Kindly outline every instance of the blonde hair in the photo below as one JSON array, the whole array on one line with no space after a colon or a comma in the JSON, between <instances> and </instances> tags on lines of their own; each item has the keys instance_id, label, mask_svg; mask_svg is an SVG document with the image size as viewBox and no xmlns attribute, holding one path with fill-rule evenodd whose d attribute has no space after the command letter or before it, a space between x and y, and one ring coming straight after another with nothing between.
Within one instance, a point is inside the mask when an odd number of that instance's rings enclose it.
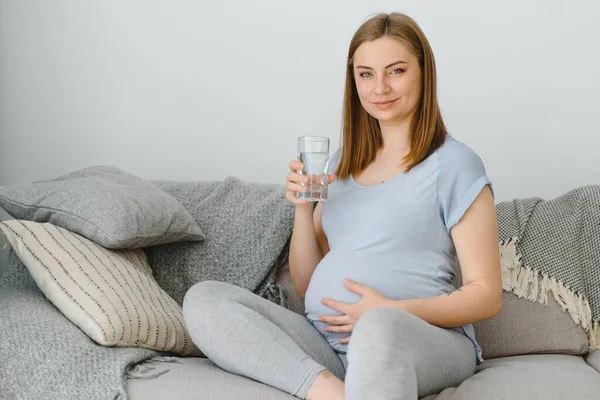
<instances>
[{"instance_id":1,"label":"blonde hair","mask_svg":"<svg viewBox=\"0 0 600 400\"><path fill-rule=\"evenodd\" d=\"M426 37L414 20L404 14L394 13L390 14L379 14L369 19L360 26L354 35L349 46L343 105L342 128L342 150L336 173L339 179L346 179L350 174L357 175L375 160L377 153L384 145L378 121L364 110L359 100L353 71L354 53L362 43L388 36L399 40L406 45L418 60L421 71L421 93L411 126L410 139L410 150L405 159L407 171L422 161L436 149L443 144L446 137L446 130L437 101L436 72L434 56L430 45Z\"/></svg>"}]
</instances>

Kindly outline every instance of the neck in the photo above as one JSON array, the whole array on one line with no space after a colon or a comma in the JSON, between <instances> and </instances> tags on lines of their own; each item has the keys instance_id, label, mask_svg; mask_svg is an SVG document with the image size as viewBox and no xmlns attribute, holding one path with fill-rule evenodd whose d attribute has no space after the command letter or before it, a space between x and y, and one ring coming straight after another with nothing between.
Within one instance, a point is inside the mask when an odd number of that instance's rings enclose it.
<instances>
[{"instance_id":1,"label":"neck","mask_svg":"<svg viewBox=\"0 0 600 400\"><path fill-rule=\"evenodd\" d=\"M409 118L399 121L379 121L379 123L383 140L383 147L382 151L388 153L407 153L410 147L410 132L411 122Z\"/></svg>"}]
</instances>

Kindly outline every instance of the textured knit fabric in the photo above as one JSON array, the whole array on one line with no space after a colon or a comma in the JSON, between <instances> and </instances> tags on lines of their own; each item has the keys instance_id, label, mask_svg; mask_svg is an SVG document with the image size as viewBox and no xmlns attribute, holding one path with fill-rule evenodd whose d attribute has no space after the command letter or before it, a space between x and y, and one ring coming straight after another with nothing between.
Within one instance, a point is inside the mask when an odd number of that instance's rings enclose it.
<instances>
[{"instance_id":1,"label":"textured knit fabric","mask_svg":"<svg viewBox=\"0 0 600 400\"><path fill-rule=\"evenodd\" d=\"M180 304L187 290L198 282L208 280L228 282L254 292L280 305L285 305L285 294L276 281L277 268L285 262L285 250L293 228L294 208L285 198L285 192L282 185L246 183L231 176L224 181L208 182L184 182L160 181L155 183L175 198L192 214L207 237L203 242L181 242L146 249L155 278L161 287Z\"/></svg>"},{"instance_id":2,"label":"textured knit fabric","mask_svg":"<svg viewBox=\"0 0 600 400\"><path fill-rule=\"evenodd\" d=\"M121 397L124 393L125 373L129 365L156 355L155 351L138 348L116 348L101 346L93 342L87 335L74 325L50 303L36 287L29 289L9 289L0 287L0 325L1 329L0 350L0 399L12 399L111 400ZM28 271L21 265L22 270Z\"/></svg>"},{"instance_id":3,"label":"textured knit fabric","mask_svg":"<svg viewBox=\"0 0 600 400\"><path fill-rule=\"evenodd\" d=\"M559 303L562 309L568 312L576 323L581 325L588 335L589 347L593 349L600 349L600 185L589 185L574 189L553 199L529 198L506 201L497 205L500 239L503 244L503 277L504 289L532 301L547 304L548 296L552 295Z\"/></svg>"},{"instance_id":4,"label":"textured knit fabric","mask_svg":"<svg viewBox=\"0 0 600 400\"><path fill-rule=\"evenodd\" d=\"M198 241L204 239L204 235L187 210L172 197L149 182L115 167L99 166L78 170L49 181L45 181L0 187L0 205L15 218L39 222L49 222L79 234L107 248L116 249L126 248L130 249L185 240Z\"/></svg>"},{"instance_id":5,"label":"textured knit fabric","mask_svg":"<svg viewBox=\"0 0 600 400\"><path fill-rule=\"evenodd\" d=\"M460 219L484 187L490 183L481 159L466 145L448 136L444 144L424 160L408 172L399 174L383 183L365 187L358 184L351 175L347 180L337 180L329 186L329 199L323 204L322 225L331 250L320 262L313 274L305 298L305 306L307 315L336 351L347 352L347 345L338 342L349 334L324 332L325 323L318 321L320 315L340 315L341 313L322 304L321 299L328 298L349 303L359 301L361 297L345 288L343 280L348 278L373 288L386 297L395 300L434 297L456 290L452 283L458 267L456 251L449 231ZM469 336L477 350L477 360L481 362L481 350L475 339L473 325L456 328ZM330 173L335 172L339 156L339 151L331 158Z\"/></svg>"}]
</instances>

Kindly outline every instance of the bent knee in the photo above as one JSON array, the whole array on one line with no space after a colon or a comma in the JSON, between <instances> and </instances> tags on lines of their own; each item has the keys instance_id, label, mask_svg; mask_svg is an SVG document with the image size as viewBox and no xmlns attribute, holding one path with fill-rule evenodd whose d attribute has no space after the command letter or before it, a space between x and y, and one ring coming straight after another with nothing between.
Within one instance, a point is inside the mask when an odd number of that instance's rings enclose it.
<instances>
[{"instance_id":1,"label":"bent knee","mask_svg":"<svg viewBox=\"0 0 600 400\"><path fill-rule=\"evenodd\" d=\"M381 326L392 325L397 325L399 324L404 325L409 324L414 320L419 318L406 311L390 307L378 307L368 311L361 316L356 324L373 325Z\"/></svg>"},{"instance_id":2,"label":"bent knee","mask_svg":"<svg viewBox=\"0 0 600 400\"><path fill-rule=\"evenodd\" d=\"M392 342L398 344L404 339L410 340L416 333L418 329L418 325L426 323L412 314L406 311L388 307L378 307L367 312L360 317L355 326L353 336L359 340L363 337L367 338L371 341L383 344Z\"/></svg>"},{"instance_id":3,"label":"bent knee","mask_svg":"<svg viewBox=\"0 0 600 400\"><path fill-rule=\"evenodd\" d=\"M204 314L204 311L209 311L212 315L215 310L226 304L235 292L241 288L224 282L208 280L196 283L186 293L184 297L182 309L184 318L187 322L192 319L196 320Z\"/></svg>"}]
</instances>

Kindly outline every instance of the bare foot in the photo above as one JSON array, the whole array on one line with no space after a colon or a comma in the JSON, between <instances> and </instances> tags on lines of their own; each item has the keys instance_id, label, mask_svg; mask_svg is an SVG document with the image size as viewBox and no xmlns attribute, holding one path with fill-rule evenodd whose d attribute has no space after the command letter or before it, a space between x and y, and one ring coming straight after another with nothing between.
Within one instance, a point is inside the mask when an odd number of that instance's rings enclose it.
<instances>
[{"instance_id":1,"label":"bare foot","mask_svg":"<svg viewBox=\"0 0 600 400\"><path fill-rule=\"evenodd\" d=\"M309 389L305 400L344 400L344 383L332 373L327 370L323 370L317 377Z\"/></svg>"}]
</instances>

